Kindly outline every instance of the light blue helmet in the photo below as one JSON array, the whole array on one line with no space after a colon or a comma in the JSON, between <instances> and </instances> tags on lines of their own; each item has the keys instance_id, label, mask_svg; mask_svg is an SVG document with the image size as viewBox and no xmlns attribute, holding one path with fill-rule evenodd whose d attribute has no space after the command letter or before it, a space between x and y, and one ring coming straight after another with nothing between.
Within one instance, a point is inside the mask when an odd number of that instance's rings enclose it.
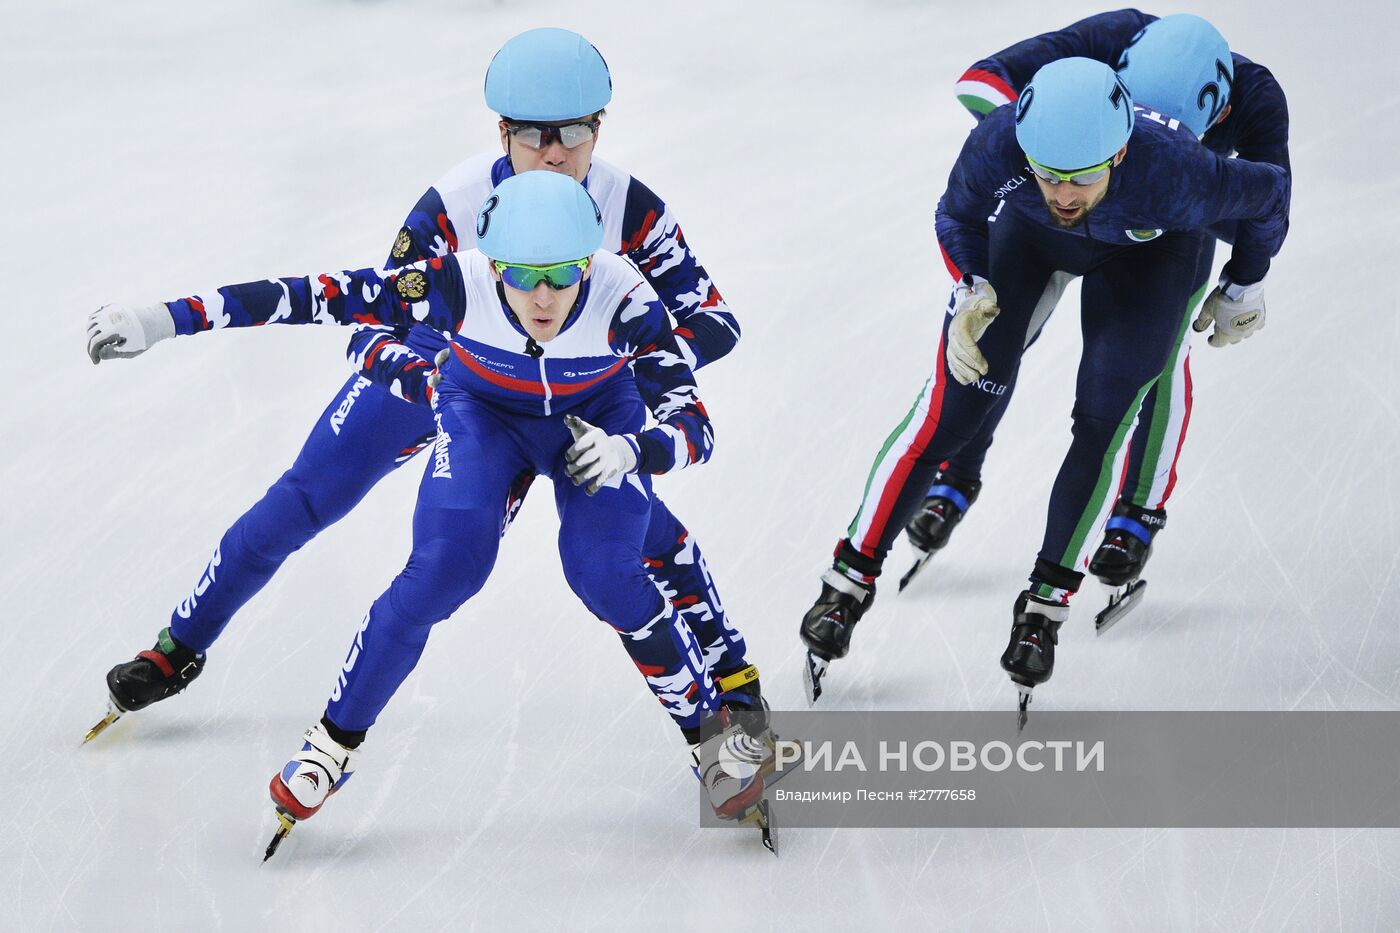
<instances>
[{"instance_id":1,"label":"light blue helmet","mask_svg":"<svg viewBox=\"0 0 1400 933\"><path fill-rule=\"evenodd\" d=\"M538 28L520 34L507 41L490 63L485 80L485 96L488 107L507 119L524 122L557 122L591 115L603 109L611 100L612 88L608 67L598 50L578 33L558 28Z\"/></svg>"},{"instance_id":2,"label":"light blue helmet","mask_svg":"<svg viewBox=\"0 0 1400 933\"><path fill-rule=\"evenodd\" d=\"M517 264L546 265L580 259L591 255L601 246L603 235L601 212L590 194L570 176L538 169L502 180L486 200L477 216L477 248L493 260Z\"/></svg>"},{"instance_id":3,"label":"light blue helmet","mask_svg":"<svg viewBox=\"0 0 1400 933\"><path fill-rule=\"evenodd\" d=\"M1037 71L1018 99L1016 115L1016 138L1024 152L1038 164L1065 171L1091 167L1107 161L1128 141L1134 123L1133 102L1128 89L1109 66L1093 59L1074 57L1051 62Z\"/></svg>"},{"instance_id":4,"label":"light blue helmet","mask_svg":"<svg viewBox=\"0 0 1400 933\"><path fill-rule=\"evenodd\" d=\"M1163 115L1175 118L1199 137L1203 136L1228 104L1233 81L1233 60L1227 42L1211 23L1201 17L1189 14L1175 14L1155 21L1142 30L1122 53L1117 66L1118 73L1139 103L1159 109Z\"/></svg>"}]
</instances>

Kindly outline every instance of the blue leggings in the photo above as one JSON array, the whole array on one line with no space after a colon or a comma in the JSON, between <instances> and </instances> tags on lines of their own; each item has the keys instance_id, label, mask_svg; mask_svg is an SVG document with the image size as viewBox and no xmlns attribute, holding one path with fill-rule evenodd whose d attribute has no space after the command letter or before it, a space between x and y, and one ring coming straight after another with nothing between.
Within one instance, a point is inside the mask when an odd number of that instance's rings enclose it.
<instances>
[{"instance_id":1,"label":"blue leggings","mask_svg":"<svg viewBox=\"0 0 1400 933\"><path fill-rule=\"evenodd\" d=\"M234 614L272 579L287 558L323 530L347 515L379 481L430 443L438 430L428 408L407 403L359 376L351 376L317 421L292 466L226 531L192 593L172 611L170 626L176 639L202 653L216 641ZM653 496L643 552L650 572L696 632L708 662L720 673L738 669L746 664L744 641L728 623L699 547L661 501ZM524 466L511 487L512 515L534 476L533 469Z\"/></svg>"},{"instance_id":2,"label":"blue leggings","mask_svg":"<svg viewBox=\"0 0 1400 933\"><path fill-rule=\"evenodd\" d=\"M413 526L413 549L404 569L374 603L357 634L332 693L325 715L338 727L351 733L368 729L420 658L431 629L478 592L490 575L498 550L501 526L513 483L525 469L552 478L560 521L559 548L564 574L571 588L593 614L612 625L656 696L682 727L694 727L715 704L713 684L689 625L660 593L643 566L641 548L651 515L650 476L626 475L591 497L567 479L562 458L572 439L561 417L510 414L459 391L447 390L436 402L440 428L420 486ZM612 433L639 430L646 413L631 380L620 380L574 409L575 415Z\"/></svg>"}]
</instances>

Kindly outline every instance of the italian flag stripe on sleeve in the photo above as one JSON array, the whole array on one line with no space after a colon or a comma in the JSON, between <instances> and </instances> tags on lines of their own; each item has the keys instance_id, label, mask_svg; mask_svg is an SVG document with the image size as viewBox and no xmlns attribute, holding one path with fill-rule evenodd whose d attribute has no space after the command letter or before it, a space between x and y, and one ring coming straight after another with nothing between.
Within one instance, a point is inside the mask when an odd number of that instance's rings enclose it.
<instances>
[{"instance_id":1,"label":"italian flag stripe on sleeve","mask_svg":"<svg viewBox=\"0 0 1400 933\"><path fill-rule=\"evenodd\" d=\"M962 279L962 273L944 248L940 242L939 247L941 256L946 268L955 283Z\"/></svg>"},{"instance_id":2,"label":"italian flag stripe on sleeve","mask_svg":"<svg viewBox=\"0 0 1400 933\"><path fill-rule=\"evenodd\" d=\"M1014 89L1003 79L994 73L979 69L968 69L956 83L954 90L959 102L966 108L977 113L989 113L997 107L1016 100L1018 95Z\"/></svg>"}]
</instances>

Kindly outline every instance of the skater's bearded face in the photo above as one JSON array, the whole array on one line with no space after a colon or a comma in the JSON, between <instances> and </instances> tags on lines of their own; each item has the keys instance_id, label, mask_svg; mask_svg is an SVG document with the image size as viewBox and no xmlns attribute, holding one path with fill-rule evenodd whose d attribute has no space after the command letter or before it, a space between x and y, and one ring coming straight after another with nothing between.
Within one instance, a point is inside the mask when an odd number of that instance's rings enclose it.
<instances>
[{"instance_id":1,"label":"skater's bearded face","mask_svg":"<svg viewBox=\"0 0 1400 933\"><path fill-rule=\"evenodd\" d=\"M568 175L582 184L589 171L592 155L600 128L602 111L572 120L535 123L524 123L502 120L498 123L503 150L509 158L515 175L534 170L546 170Z\"/></svg>"},{"instance_id":2,"label":"skater's bearded face","mask_svg":"<svg viewBox=\"0 0 1400 933\"><path fill-rule=\"evenodd\" d=\"M508 305L522 327L530 337L542 344L557 336L573 310L583 281L591 275L591 262L584 271L581 281L561 289L554 289L547 281L541 280L533 288L526 290L516 288L505 282L493 263L491 267L494 278L504 286L502 290Z\"/></svg>"},{"instance_id":3,"label":"skater's bearded face","mask_svg":"<svg viewBox=\"0 0 1400 933\"><path fill-rule=\"evenodd\" d=\"M1041 192L1052 220L1060 228L1074 228L1084 223L1092 211L1106 195L1112 175L1112 169L1121 163L1126 151L1126 145L1110 161L1107 170L1088 184L1078 184L1073 177L1066 179L1056 177L1049 181L1032 166L1032 174ZM1086 171L1086 177L1093 177L1095 173Z\"/></svg>"}]
</instances>

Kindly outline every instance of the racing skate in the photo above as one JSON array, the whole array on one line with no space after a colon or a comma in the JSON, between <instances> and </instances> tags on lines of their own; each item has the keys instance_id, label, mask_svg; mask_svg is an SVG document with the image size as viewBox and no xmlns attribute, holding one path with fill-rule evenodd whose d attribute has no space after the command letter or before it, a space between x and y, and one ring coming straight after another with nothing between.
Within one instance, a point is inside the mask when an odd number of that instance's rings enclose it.
<instances>
[{"instance_id":1,"label":"racing skate","mask_svg":"<svg viewBox=\"0 0 1400 933\"><path fill-rule=\"evenodd\" d=\"M168 627L160 631L153 648L139 652L133 660L117 664L105 675L109 694L107 714L84 734L83 745L91 741L127 713L137 711L181 692L202 672L207 657L176 640Z\"/></svg>"},{"instance_id":2,"label":"racing skate","mask_svg":"<svg viewBox=\"0 0 1400 933\"><path fill-rule=\"evenodd\" d=\"M1000 660L1001 666L1009 675L1018 692L1018 731L1026 726L1033 689L1052 677L1059 629L1069 616L1069 607L1034 595L1024 590L1018 597L1013 609L1013 623L1008 645Z\"/></svg>"},{"instance_id":3,"label":"racing skate","mask_svg":"<svg viewBox=\"0 0 1400 933\"><path fill-rule=\"evenodd\" d=\"M1164 509L1150 510L1119 501L1105 527L1104 539L1091 560L1088 569L1109 591L1108 604L1095 617L1095 632L1100 635L1132 611L1142 600L1148 583L1140 577L1151 554L1153 537L1164 526L1166 517Z\"/></svg>"},{"instance_id":4,"label":"racing skate","mask_svg":"<svg viewBox=\"0 0 1400 933\"><path fill-rule=\"evenodd\" d=\"M863 586L833 567L821 576L822 588L819 597L803 618L799 634L807 650L803 674L805 691L809 706L814 705L822 693L822 681L830 661L844 657L848 653L851 637L856 624L874 602L875 585Z\"/></svg>"},{"instance_id":5,"label":"racing skate","mask_svg":"<svg viewBox=\"0 0 1400 933\"><path fill-rule=\"evenodd\" d=\"M903 592L933 556L947 545L953 531L977 498L981 487L981 481L962 480L945 473L940 473L929 490L918 511L905 528L906 535L916 554L915 560L899 581L898 591Z\"/></svg>"}]
</instances>

